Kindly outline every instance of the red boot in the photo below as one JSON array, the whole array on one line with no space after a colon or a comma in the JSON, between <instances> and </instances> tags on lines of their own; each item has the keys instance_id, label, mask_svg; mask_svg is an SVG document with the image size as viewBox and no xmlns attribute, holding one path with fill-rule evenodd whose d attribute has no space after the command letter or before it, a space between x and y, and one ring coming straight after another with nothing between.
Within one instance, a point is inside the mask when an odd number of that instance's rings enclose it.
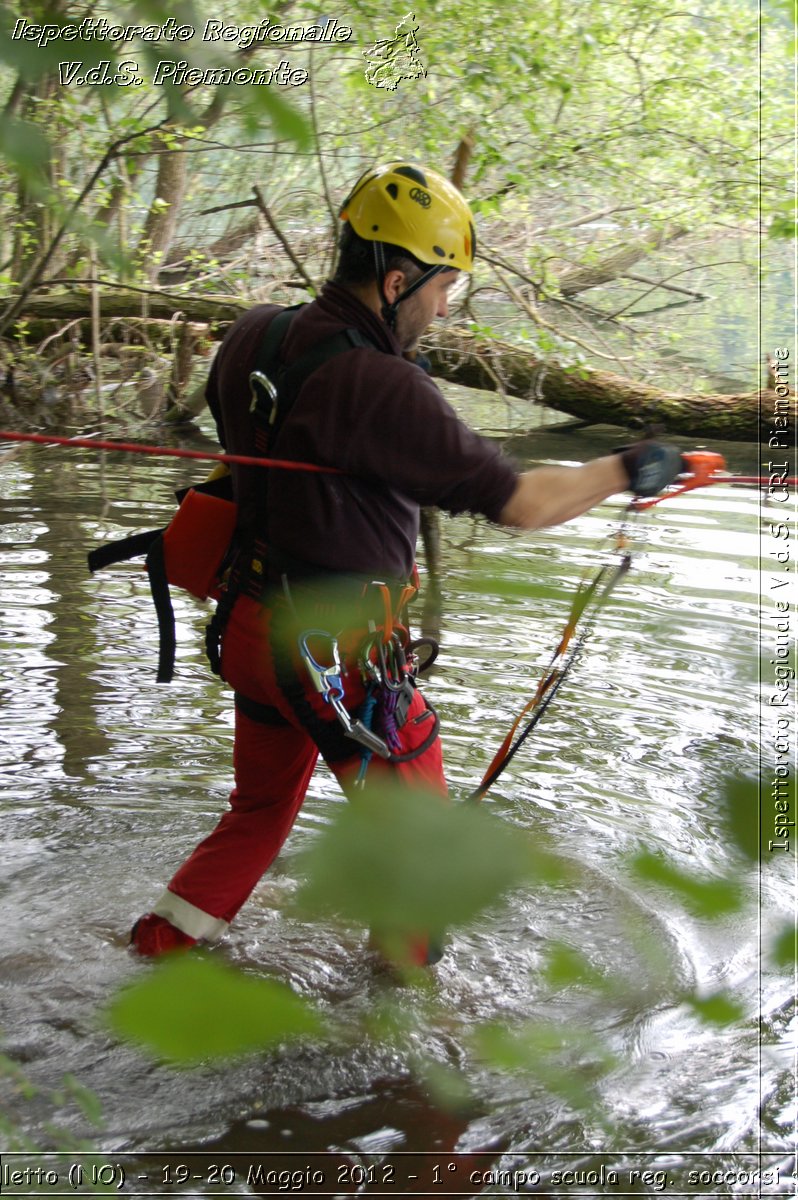
<instances>
[{"instance_id":1,"label":"red boot","mask_svg":"<svg viewBox=\"0 0 798 1200\"><path fill-rule=\"evenodd\" d=\"M367 942L368 948L378 956L388 968L395 968L401 970L432 966L440 961L444 954L443 942L424 935L418 935L414 937L385 937L371 929Z\"/></svg>"},{"instance_id":2,"label":"red boot","mask_svg":"<svg viewBox=\"0 0 798 1200\"><path fill-rule=\"evenodd\" d=\"M130 946L138 954L145 957L156 957L179 950L186 950L197 944L197 940L182 932L164 918L151 912L138 919L133 927L130 937Z\"/></svg>"}]
</instances>

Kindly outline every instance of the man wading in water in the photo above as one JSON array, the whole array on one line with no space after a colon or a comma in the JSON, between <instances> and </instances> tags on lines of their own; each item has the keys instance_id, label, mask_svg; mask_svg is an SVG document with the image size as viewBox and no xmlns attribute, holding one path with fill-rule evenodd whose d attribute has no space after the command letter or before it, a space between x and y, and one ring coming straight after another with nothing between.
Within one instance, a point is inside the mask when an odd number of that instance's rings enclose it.
<instances>
[{"instance_id":1,"label":"man wading in water","mask_svg":"<svg viewBox=\"0 0 798 1200\"><path fill-rule=\"evenodd\" d=\"M256 306L230 327L211 369L206 393L224 447L232 454L260 454L332 468L328 474L234 466L233 490L238 506L237 555L214 626L221 637L221 674L235 691L235 783L227 813L180 867L151 911L136 922L130 941L146 957L220 938L278 853L295 820L320 751L349 797L388 781L446 795L436 716L413 683L414 655L403 620L405 603L415 590L414 558L421 505L485 515L490 521L531 530L564 522L623 489L652 496L684 469L679 451L646 441L577 467L540 467L521 474L496 447L463 424L425 371L407 356L432 321L447 316L449 292L461 271L472 271L475 249L473 217L461 193L438 173L396 161L364 173L344 203L337 269L316 300L299 307L264 351L264 338L282 309L270 304ZM441 952L423 936L388 945L372 930L373 943L398 965L433 963ZM271 386L261 365L264 358L281 369L276 425L270 424ZM249 374L261 370L254 415Z\"/></svg>"}]
</instances>

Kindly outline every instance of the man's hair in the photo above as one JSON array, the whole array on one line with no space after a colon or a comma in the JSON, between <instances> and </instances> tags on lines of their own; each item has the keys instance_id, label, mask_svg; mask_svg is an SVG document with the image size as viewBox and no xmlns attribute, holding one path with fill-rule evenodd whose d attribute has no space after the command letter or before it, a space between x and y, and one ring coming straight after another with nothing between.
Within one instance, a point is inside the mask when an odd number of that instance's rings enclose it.
<instances>
[{"instance_id":1,"label":"man's hair","mask_svg":"<svg viewBox=\"0 0 798 1200\"><path fill-rule=\"evenodd\" d=\"M361 287L377 281L377 270L375 262L373 243L360 237L347 220L343 226L338 245L338 257L332 282L344 287ZM406 250L390 243L383 243L386 272L392 270L399 270L406 274L411 282L422 272L429 269Z\"/></svg>"}]
</instances>

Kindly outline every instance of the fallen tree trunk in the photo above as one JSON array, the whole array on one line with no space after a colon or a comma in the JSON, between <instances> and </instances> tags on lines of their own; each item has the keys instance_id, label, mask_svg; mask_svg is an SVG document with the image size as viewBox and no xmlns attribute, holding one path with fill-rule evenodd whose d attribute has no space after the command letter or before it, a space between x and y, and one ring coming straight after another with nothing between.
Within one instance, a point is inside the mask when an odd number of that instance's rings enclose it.
<instances>
[{"instance_id":1,"label":"fallen tree trunk","mask_svg":"<svg viewBox=\"0 0 798 1200\"><path fill-rule=\"evenodd\" d=\"M557 280L561 294L566 298L570 298L589 289L603 285L625 275L632 266L661 247L685 235L687 230L678 226L667 226L649 233L647 237L640 238L616 250L609 252L592 264L576 266L562 273Z\"/></svg>"},{"instance_id":2,"label":"fallen tree trunk","mask_svg":"<svg viewBox=\"0 0 798 1200\"><path fill-rule=\"evenodd\" d=\"M556 410L595 423L605 423L622 426L657 425L669 433L689 434L707 440L757 441L762 434L770 436L777 416L794 428L796 413L795 393L783 396L767 389L741 394L680 394L604 371L584 368L565 368L555 363L536 360L527 350L499 341L484 342L460 330L436 331L434 343L426 349L436 375L464 386L504 392L512 396L536 400Z\"/></svg>"},{"instance_id":3,"label":"fallen tree trunk","mask_svg":"<svg viewBox=\"0 0 798 1200\"><path fill-rule=\"evenodd\" d=\"M436 375L451 382L535 401L588 422L627 426L659 425L668 433L686 434L706 440L754 441L772 434L777 416L782 422L776 429L793 428L796 416L795 394L781 395L769 389L740 394L676 393L602 370L563 367L556 363L538 360L524 348L496 340L486 342L460 329L435 329L427 348ZM101 297L102 320L140 320L144 314L152 326L162 323L165 329L179 318L206 326L206 337L220 338L226 326L250 306L246 301L227 296L171 296L161 293L142 294L128 290L106 290ZM81 334L89 329L90 295L86 290L30 297L25 306L24 315L30 332L41 321L60 322L81 319Z\"/></svg>"},{"instance_id":4,"label":"fallen tree trunk","mask_svg":"<svg viewBox=\"0 0 798 1200\"><path fill-rule=\"evenodd\" d=\"M155 291L138 291L129 289L103 288L101 306L102 319L147 318L171 321L181 317L193 323L204 323L213 326L230 323L251 306L249 302L230 296L198 295L186 296ZM27 297L20 315L20 320L36 319L58 321L86 318L90 315L90 292L83 288L68 291L61 291Z\"/></svg>"}]
</instances>

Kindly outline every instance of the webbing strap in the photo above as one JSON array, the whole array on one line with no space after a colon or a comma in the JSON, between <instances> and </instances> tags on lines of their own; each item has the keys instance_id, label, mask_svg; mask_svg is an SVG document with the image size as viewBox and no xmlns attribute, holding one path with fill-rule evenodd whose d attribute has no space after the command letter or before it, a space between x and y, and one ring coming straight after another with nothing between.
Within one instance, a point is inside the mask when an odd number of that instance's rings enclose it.
<instances>
[{"instance_id":1,"label":"webbing strap","mask_svg":"<svg viewBox=\"0 0 798 1200\"><path fill-rule=\"evenodd\" d=\"M146 562L151 593L156 612L159 631L159 654L157 676L157 682L170 682L173 676L176 650L175 622L166 570L163 535L154 539L147 554Z\"/></svg>"},{"instance_id":2,"label":"webbing strap","mask_svg":"<svg viewBox=\"0 0 798 1200\"><path fill-rule=\"evenodd\" d=\"M155 540L163 534L164 529L161 528L143 532L103 544L90 552L87 557L89 569L92 573L102 568L122 562L147 553Z\"/></svg>"},{"instance_id":3,"label":"webbing strap","mask_svg":"<svg viewBox=\"0 0 798 1200\"><path fill-rule=\"evenodd\" d=\"M278 421L281 423L296 398L304 383L318 368L330 359L352 348L374 348L371 341L355 329L347 329L333 335L317 344L294 362L283 369L279 377L280 400L285 412L281 416L278 412Z\"/></svg>"},{"instance_id":4,"label":"webbing strap","mask_svg":"<svg viewBox=\"0 0 798 1200\"><path fill-rule=\"evenodd\" d=\"M272 320L259 346L253 369L262 372L270 377L277 360L277 356L285 334L296 312L305 305L299 304L281 310Z\"/></svg>"},{"instance_id":5,"label":"webbing strap","mask_svg":"<svg viewBox=\"0 0 798 1200\"><path fill-rule=\"evenodd\" d=\"M250 380L256 399L253 408L256 430L256 445L259 451L267 453L273 449L280 430L307 379L330 359L352 348L375 348L373 343L357 329L349 328L338 332L316 344L289 365L282 365L279 360L280 350L289 326L301 305L281 311L272 321L259 347ZM268 393L257 375L268 378L277 395L276 401Z\"/></svg>"},{"instance_id":6,"label":"webbing strap","mask_svg":"<svg viewBox=\"0 0 798 1200\"><path fill-rule=\"evenodd\" d=\"M246 717L256 723L272 727L289 726L289 722L275 706L270 705L253 700L239 692L235 692L234 696L236 709Z\"/></svg>"}]
</instances>

